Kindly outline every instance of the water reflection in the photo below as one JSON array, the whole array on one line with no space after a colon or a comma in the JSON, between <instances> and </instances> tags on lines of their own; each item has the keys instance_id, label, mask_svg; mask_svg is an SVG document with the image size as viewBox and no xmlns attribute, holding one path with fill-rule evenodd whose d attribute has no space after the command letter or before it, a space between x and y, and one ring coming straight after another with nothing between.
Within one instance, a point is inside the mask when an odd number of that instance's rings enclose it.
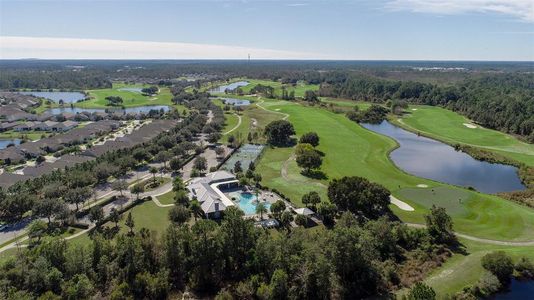
<instances>
[{"instance_id":1,"label":"water reflection","mask_svg":"<svg viewBox=\"0 0 534 300\"><path fill-rule=\"evenodd\" d=\"M361 124L365 128L390 137L396 140L401 145L389 155L398 167L413 175L451 184L468 187L473 187L479 191L486 193L506 192L525 189L517 174L517 168L510 166L479 161L464 153L457 151L452 147L441 142L414 134L385 121L380 124Z\"/></svg>"}]
</instances>

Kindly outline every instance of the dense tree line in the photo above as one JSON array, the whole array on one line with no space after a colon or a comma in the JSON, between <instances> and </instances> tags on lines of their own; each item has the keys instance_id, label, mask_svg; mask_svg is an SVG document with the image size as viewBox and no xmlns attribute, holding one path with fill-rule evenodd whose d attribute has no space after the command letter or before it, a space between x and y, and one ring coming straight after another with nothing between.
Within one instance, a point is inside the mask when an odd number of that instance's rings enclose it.
<instances>
[{"instance_id":1,"label":"dense tree line","mask_svg":"<svg viewBox=\"0 0 534 300\"><path fill-rule=\"evenodd\" d=\"M0 265L0 297L4 299L24 299L42 296L46 299L84 299L104 297L111 299L164 299L186 289L200 296L217 295L217 299L357 299L376 296L387 297L396 289L411 285L450 255L450 248L456 241L439 242L443 232L450 232L452 225L443 210L432 210L427 219L427 225L437 230L410 228L383 215L368 214L364 199L356 197L352 200L363 205L348 205L345 211L343 197L350 197L351 189L357 185L369 195L375 194L377 186L356 178L344 178L331 184L334 192L330 201L341 204L335 218L337 222L330 229L312 230L282 228L275 234L255 227L252 220L243 218L243 212L235 207L228 208L221 223L200 218L190 226L191 211L180 205L171 214L172 223L161 236L135 225L135 221L129 213L125 224L130 229L125 233L110 237L95 231L88 245L69 245L62 239L44 239ZM177 191L183 190L183 183L176 182ZM424 286L426 294L432 290ZM415 288L414 293L422 293Z\"/></svg>"},{"instance_id":2,"label":"dense tree line","mask_svg":"<svg viewBox=\"0 0 534 300\"><path fill-rule=\"evenodd\" d=\"M447 86L411 81L393 81L365 75L356 75L352 76L337 72L325 76L319 95L339 97L383 103L389 100L403 100L411 103L443 106L466 116L483 126L504 131L510 133L524 136L534 142L534 74L501 74L487 75L476 78L471 78L456 84Z\"/></svg>"},{"instance_id":3,"label":"dense tree line","mask_svg":"<svg viewBox=\"0 0 534 300\"><path fill-rule=\"evenodd\" d=\"M111 88L111 81L99 71L82 71L59 69L43 71L39 70L3 69L2 67L0 79L0 89L10 90L11 89L39 89L43 90L54 89L79 90L105 88Z\"/></svg>"}]
</instances>

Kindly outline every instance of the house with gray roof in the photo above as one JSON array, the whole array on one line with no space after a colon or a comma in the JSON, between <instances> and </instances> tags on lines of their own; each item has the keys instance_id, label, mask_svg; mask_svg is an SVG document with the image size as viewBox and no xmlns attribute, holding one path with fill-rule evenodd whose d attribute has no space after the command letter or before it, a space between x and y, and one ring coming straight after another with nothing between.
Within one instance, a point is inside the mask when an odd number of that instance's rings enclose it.
<instances>
[{"instance_id":1,"label":"house with gray roof","mask_svg":"<svg viewBox=\"0 0 534 300\"><path fill-rule=\"evenodd\" d=\"M239 184L237 179L232 173L225 171L217 171L208 174L204 177L195 178L188 184L187 188L189 191L189 195L190 199L197 199L199 202L204 213L207 218L220 218L226 208L235 205L220 189L225 189L236 188Z\"/></svg>"}]
</instances>

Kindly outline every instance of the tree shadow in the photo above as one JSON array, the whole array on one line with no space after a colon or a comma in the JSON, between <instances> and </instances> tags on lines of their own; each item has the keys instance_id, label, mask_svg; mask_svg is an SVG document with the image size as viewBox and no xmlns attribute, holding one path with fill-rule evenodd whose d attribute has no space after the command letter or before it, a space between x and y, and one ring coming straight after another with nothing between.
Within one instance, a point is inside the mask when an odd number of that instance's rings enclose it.
<instances>
[{"instance_id":1,"label":"tree shadow","mask_svg":"<svg viewBox=\"0 0 534 300\"><path fill-rule=\"evenodd\" d=\"M316 154L317 153L322 157L326 156L325 155L325 153L319 150L315 149Z\"/></svg>"},{"instance_id":2,"label":"tree shadow","mask_svg":"<svg viewBox=\"0 0 534 300\"><path fill-rule=\"evenodd\" d=\"M282 143L272 144L269 145L273 148L286 148L293 147L297 145L297 139L295 138L290 138L289 140Z\"/></svg>"},{"instance_id":3,"label":"tree shadow","mask_svg":"<svg viewBox=\"0 0 534 300\"><path fill-rule=\"evenodd\" d=\"M304 171L305 170L301 171L301 175L305 176L306 177L319 180L323 180L328 179L328 176L322 171L318 170L314 170Z\"/></svg>"}]
</instances>

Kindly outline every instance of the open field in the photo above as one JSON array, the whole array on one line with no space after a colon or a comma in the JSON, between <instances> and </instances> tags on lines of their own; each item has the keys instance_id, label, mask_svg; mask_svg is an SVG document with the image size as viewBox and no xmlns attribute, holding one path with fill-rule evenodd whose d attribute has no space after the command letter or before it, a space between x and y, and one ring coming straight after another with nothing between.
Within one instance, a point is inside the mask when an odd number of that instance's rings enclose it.
<instances>
[{"instance_id":1,"label":"open field","mask_svg":"<svg viewBox=\"0 0 534 300\"><path fill-rule=\"evenodd\" d=\"M74 104L76 107L91 108L111 108L105 104L109 103L105 98L109 96L119 96L123 98L123 107L132 107L148 105L172 105L171 99L173 98L168 88L160 88L160 92L156 95L152 97L150 96L144 96L141 92L127 91L121 91L122 88L142 88L150 86L148 85L130 85L122 83L114 83L112 88L106 89L91 90L87 91L92 99L83 102L79 102Z\"/></svg>"},{"instance_id":2,"label":"open field","mask_svg":"<svg viewBox=\"0 0 534 300\"><path fill-rule=\"evenodd\" d=\"M512 136L498 131L485 128L473 123L467 118L449 110L438 107L424 106L410 106L408 113L401 119L396 121L397 124L413 131L418 131L433 138L452 144L458 143L473 146L492 151L507 157L521 162L534 167L534 145L520 141ZM465 125L476 125L476 128L471 128Z\"/></svg>"},{"instance_id":3,"label":"open field","mask_svg":"<svg viewBox=\"0 0 534 300\"><path fill-rule=\"evenodd\" d=\"M423 218L431 204L427 198L429 191L424 189L416 190L407 196L403 189L414 189L419 184L426 184L431 188L449 189L449 191L441 190L438 195L447 195L447 199L437 197L433 200L437 203L446 203L450 197L454 198L455 203L461 207L453 209L454 203L450 204L456 231L475 236L499 240L523 240L534 239L534 210L507 201L495 196L478 193L416 177L399 170L388 158L389 152L396 147L395 141L367 130L345 117L319 108L303 106L293 102L269 100L262 105L270 110L289 114L289 119L294 125L298 135L311 131L316 131L322 140L317 149L325 153L321 170L329 177L325 179L312 179L302 176L292 157L293 148L267 149L259 163L258 170L263 176L263 184L269 187L278 189L298 205L303 194L311 190L315 190L325 197L328 180L350 175L361 176L385 186L398 198L406 202L415 208L415 212L406 212L392 206L393 211L405 222L424 223ZM463 196L461 203L457 200L458 194Z\"/></svg>"}]
</instances>

